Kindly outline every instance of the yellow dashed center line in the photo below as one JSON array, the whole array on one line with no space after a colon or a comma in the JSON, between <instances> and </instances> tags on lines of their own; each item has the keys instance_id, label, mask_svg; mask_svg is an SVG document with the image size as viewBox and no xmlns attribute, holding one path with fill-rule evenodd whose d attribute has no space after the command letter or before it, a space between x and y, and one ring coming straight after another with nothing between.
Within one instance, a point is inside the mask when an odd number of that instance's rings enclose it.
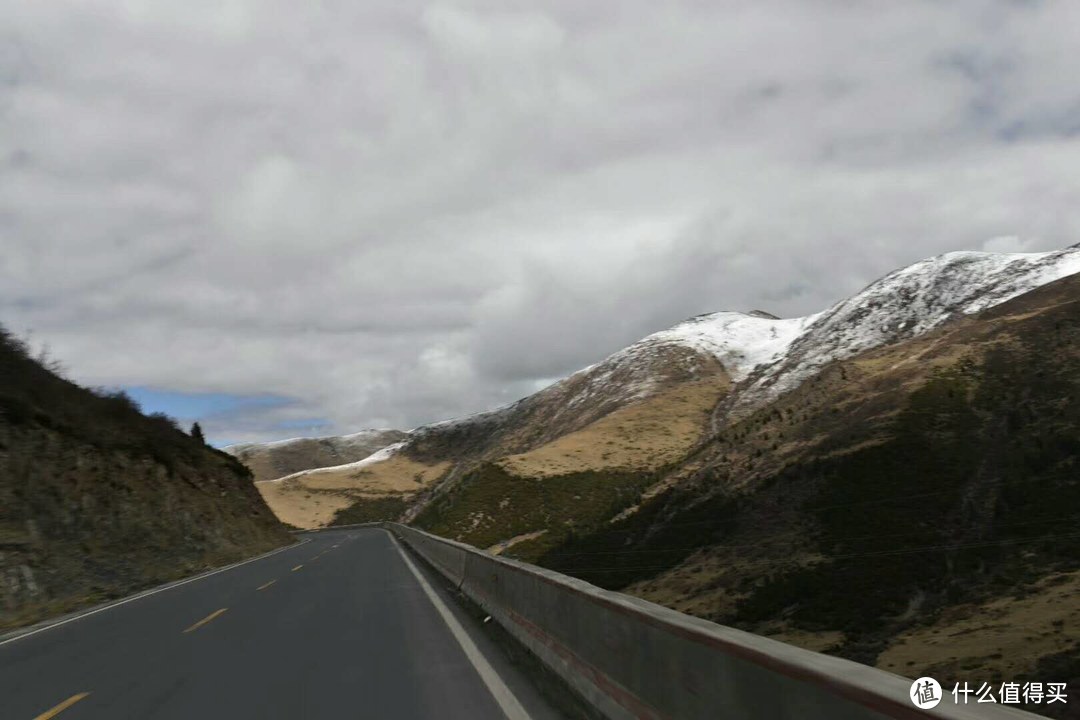
<instances>
[{"instance_id":1,"label":"yellow dashed center line","mask_svg":"<svg viewBox=\"0 0 1080 720\"><path fill-rule=\"evenodd\" d=\"M298 565L293 568L292 569L293 572L297 571L303 567L303 565L301 564L299 565Z\"/></svg>"},{"instance_id":2,"label":"yellow dashed center line","mask_svg":"<svg viewBox=\"0 0 1080 720\"><path fill-rule=\"evenodd\" d=\"M221 615L226 612L227 608L222 608L212 613L203 619L192 625L182 632L189 633L197 629L210 622Z\"/></svg>"},{"instance_id":3,"label":"yellow dashed center line","mask_svg":"<svg viewBox=\"0 0 1080 720\"><path fill-rule=\"evenodd\" d=\"M69 708L89 695L88 691L74 695L71 697L49 710L37 716L33 720L49 720L55 717L65 710Z\"/></svg>"},{"instance_id":4,"label":"yellow dashed center line","mask_svg":"<svg viewBox=\"0 0 1080 720\"><path fill-rule=\"evenodd\" d=\"M258 591L264 590L272 585L276 582L276 580L272 580L257 588Z\"/></svg>"}]
</instances>

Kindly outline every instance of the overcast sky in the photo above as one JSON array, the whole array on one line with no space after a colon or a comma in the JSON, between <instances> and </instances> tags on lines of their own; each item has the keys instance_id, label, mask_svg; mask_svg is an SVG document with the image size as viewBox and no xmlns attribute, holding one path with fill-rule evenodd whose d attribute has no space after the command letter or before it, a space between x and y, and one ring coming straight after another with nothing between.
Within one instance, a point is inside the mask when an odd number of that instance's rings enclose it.
<instances>
[{"instance_id":1,"label":"overcast sky","mask_svg":"<svg viewBox=\"0 0 1080 720\"><path fill-rule=\"evenodd\" d=\"M81 384L131 387L146 407L202 419L212 441L223 442L354 431L368 426L408 427L496 406L686 317L706 311L763 309L785 317L819 310L900 265L955 249L1046 250L1080 241L1080 3L1071 1L861 2L855 0L447 2L400 0L0 0L0 323L48 348Z\"/></svg>"}]
</instances>

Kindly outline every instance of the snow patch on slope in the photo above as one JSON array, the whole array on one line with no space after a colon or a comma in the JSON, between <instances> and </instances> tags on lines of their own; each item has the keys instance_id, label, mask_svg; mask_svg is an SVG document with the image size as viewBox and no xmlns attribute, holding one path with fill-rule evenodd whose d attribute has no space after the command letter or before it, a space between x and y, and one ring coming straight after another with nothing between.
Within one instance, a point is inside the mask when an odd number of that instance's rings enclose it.
<instances>
[{"instance_id":1,"label":"snow patch on slope","mask_svg":"<svg viewBox=\"0 0 1080 720\"><path fill-rule=\"evenodd\" d=\"M668 329L653 334L610 356L600 363L585 368L551 386L556 389L579 381L583 387L566 401L568 408L591 401L598 395L617 396L621 402L631 402L648 397L656 387L658 378L646 371L650 360L667 356L672 347L686 348L718 360L733 381L740 381L749 375L755 367L779 358L808 323L816 317L783 319L726 311L697 316Z\"/></svg>"},{"instance_id":2,"label":"snow patch on slope","mask_svg":"<svg viewBox=\"0 0 1080 720\"><path fill-rule=\"evenodd\" d=\"M792 343L819 315L787 319L776 319L734 312L719 312L693 318L647 338L659 342L677 343L717 358L728 372L734 382L743 380L759 365L772 363L782 357Z\"/></svg>"},{"instance_id":3,"label":"snow patch on slope","mask_svg":"<svg viewBox=\"0 0 1080 720\"><path fill-rule=\"evenodd\" d=\"M387 428L381 429L367 429L347 435L337 436L294 437L275 441L239 443L223 447L222 450L231 454L254 448L279 448L303 442L320 441L327 441L339 447L348 445L365 443L378 436L384 434L396 432L395 430Z\"/></svg>"},{"instance_id":4,"label":"snow patch on slope","mask_svg":"<svg viewBox=\"0 0 1080 720\"><path fill-rule=\"evenodd\" d=\"M315 468L301 471L277 479L262 481L268 483L280 483L315 474L359 470L366 466L387 460L398 452L406 445L408 441L401 441L381 449L361 460L340 465Z\"/></svg>"}]
</instances>

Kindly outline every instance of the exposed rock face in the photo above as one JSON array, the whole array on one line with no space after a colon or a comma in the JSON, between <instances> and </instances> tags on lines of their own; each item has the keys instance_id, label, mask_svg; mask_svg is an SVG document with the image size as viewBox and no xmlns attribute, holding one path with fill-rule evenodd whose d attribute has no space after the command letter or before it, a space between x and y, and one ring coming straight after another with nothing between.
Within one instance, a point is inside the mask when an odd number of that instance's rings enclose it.
<instances>
[{"instance_id":1,"label":"exposed rock face","mask_svg":"<svg viewBox=\"0 0 1080 720\"><path fill-rule=\"evenodd\" d=\"M399 442L407 436L405 432L389 429L372 429L344 436L334 436L314 438L300 438L264 443L251 443L234 445L224 448L225 452L234 455L252 471L256 482L273 480L305 470L342 465L358 461L389 445Z\"/></svg>"},{"instance_id":2,"label":"exposed rock face","mask_svg":"<svg viewBox=\"0 0 1080 720\"><path fill-rule=\"evenodd\" d=\"M187 575L208 567L234 561L292 542L292 537L268 509L253 486L249 472L233 458L195 441L163 418L145 417L123 396L97 396L50 373L32 360L8 337L0 333L0 627L20 625Z\"/></svg>"}]
</instances>

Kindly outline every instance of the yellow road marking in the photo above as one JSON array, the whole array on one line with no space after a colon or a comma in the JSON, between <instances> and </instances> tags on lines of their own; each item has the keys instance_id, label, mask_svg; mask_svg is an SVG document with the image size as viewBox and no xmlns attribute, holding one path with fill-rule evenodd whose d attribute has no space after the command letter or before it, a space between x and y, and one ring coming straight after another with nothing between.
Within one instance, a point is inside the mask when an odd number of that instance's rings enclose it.
<instances>
[{"instance_id":1,"label":"yellow road marking","mask_svg":"<svg viewBox=\"0 0 1080 720\"><path fill-rule=\"evenodd\" d=\"M301 564L291 569L294 572L302 568L304 566Z\"/></svg>"},{"instance_id":2,"label":"yellow road marking","mask_svg":"<svg viewBox=\"0 0 1080 720\"><path fill-rule=\"evenodd\" d=\"M74 695L71 697L49 710L37 716L34 720L49 720L55 717L65 710L69 708L89 695L88 691Z\"/></svg>"},{"instance_id":3,"label":"yellow road marking","mask_svg":"<svg viewBox=\"0 0 1080 720\"><path fill-rule=\"evenodd\" d=\"M226 612L227 608L222 608L212 613L208 616L192 625L182 632L189 633L197 629L210 622L221 615Z\"/></svg>"},{"instance_id":4,"label":"yellow road marking","mask_svg":"<svg viewBox=\"0 0 1080 720\"><path fill-rule=\"evenodd\" d=\"M256 589L260 591L265 589L269 587L275 583L276 579L270 581Z\"/></svg>"}]
</instances>

